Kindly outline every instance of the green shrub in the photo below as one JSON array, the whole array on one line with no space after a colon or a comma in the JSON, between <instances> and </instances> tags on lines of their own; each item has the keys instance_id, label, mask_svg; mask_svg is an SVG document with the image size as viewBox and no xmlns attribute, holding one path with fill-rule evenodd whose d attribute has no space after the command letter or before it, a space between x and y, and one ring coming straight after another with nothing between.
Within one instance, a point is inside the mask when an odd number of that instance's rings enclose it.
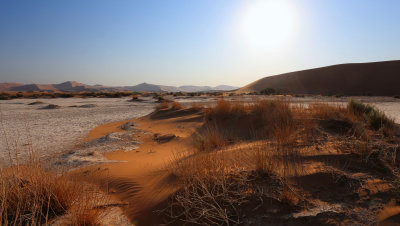
<instances>
[{"instance_id":1,"label":"green shrub","mask_svg":"<svg viewBox=\"0 0 400 226\"><path fill-rule=\"evenodd\" d=\"M267 88L262 90L261 89L260 94L265 95L270 95L279 93L274 89L272 88Z\"/></svg>"},{"instance_id":2,"label":"green shrub","mask_svg":"<svg viewBox=\"0 0 400 226\"><path fill-rule=\"evenodd\" d=\"M357 115L362 115L366 114L367 115L371 112L375 110L371 105L365 104L359 101L358 101L351 99L350 99L347 106L347 109Z\"/></svg>"},{"instance_id":3,"label":"green shrub","mask_svg":"<svg viewBox=\"0 0 400 226\"><path fill-rule=\"evenodd\" d=\"M351 99L348 103L347 108L349 111L362 118L372 129L377 130L381 130L383 131L385 135L390 135L392 130L393 132L394 124L394 120L386 116L385 113L368 104L365 104L361 102Z\"/></svg>"}]
</instances>

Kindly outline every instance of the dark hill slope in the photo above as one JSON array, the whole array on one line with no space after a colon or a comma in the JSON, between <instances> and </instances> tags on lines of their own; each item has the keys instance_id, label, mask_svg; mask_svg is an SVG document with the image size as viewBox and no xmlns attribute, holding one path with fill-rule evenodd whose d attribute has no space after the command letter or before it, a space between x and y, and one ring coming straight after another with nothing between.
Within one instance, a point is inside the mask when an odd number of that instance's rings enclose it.
<instances>
[{"instance_id":1,"label":"dark hill slope","mask_svg":"<svg viewBox=\"0 0 400 226\"><path fill-rule=\"evenodd\" d=\"M400 60L395 61L390 61L367 63L363 63L343 64L300 71L271 76L263 78L243 87L236 91L240 93L253 92L259 92L265 89L270 88L291 93L314 94L322 94L327 95L334 94L357 95L384 95L388 96L400 94Z\"/></svg>"}]
</instances>

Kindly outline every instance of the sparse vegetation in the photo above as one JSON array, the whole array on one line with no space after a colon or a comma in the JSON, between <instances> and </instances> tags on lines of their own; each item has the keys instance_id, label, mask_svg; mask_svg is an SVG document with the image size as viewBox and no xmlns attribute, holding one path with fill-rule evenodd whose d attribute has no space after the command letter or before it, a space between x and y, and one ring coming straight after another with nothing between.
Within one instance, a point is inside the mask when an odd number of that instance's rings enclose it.
<instances>
[{"instance_id":1,"label":"sparse vegetation","mask_svg":"<svg viewBox=\"0 0 400 226\"><path fill-rule=\"evenodd\" d=\"M368 162L369 167L383 167L370 161L382 161L371 148L375 127L371 121L378 121L382 124L390 124L385 115L370 106L358 103L349 102L348 106L323 104L312 104L307 107L296 105L291 106L289 102L282 100L260 100L253 103L231 102L221 99L213 107L205 109L205 125L198 130L194 137L195 148L201 151L187 156L181 156L173 161L171 173L179 178L182 188L170 198L169 205L163 212L174 222L205 224L243 224L247 205L256 206L262 206L264 200L268 197L286 208L298 209L300 204L307 201L298 192L296 186L301 186L294 181L289 183L290 178L305 174L303 167L304 157L299 152L308 150L315 145L316 151L320 150L319 145L326 145L328 139L347 139L343 143L338 140L332 141L361 159L363 165ZM332 177L339 177L332 183L342 180L336 171L332 171ZM328 134L334 134L337 138L328 138Z\"/></svg>"},{"instance_id":2,"label":"sparse vegetation","mask_svg":"<svg viewBox=\"0 0 400 226\"><path fill-rule=\"evenodd\" d=\"M233 103L220 99L213 108L207 108L205 114L206 122L202 129L196 134L202 139L204 137L212 137L214 140L218 137L222 136L226 144L230 144L237 141L244 140L262 139L273 136L281 141L288 138L283 132L282 127L287 131L292 130L294 125L292 112L289 107L289 103L282 100L265 100L257 101L252 104L247 104L240 102L235 102ZM212 146L219 147L224 147L220 145L203 145L208 142L203 141L198 148L200 150L208 150L203 148Z\"/></svg>"},{"instance_id":3,"label":"sparse vegetation","mask_svg":"<svg viewBox=\"0 0 400 226\"><path fill-rule=\"evenodd\" d=\"M396 126L387 116L373 107L359 102L349 101L348 105L319 103L304 105L290 102L286 99L263 100L255 98L253 102L229 101L221 98L212 106L207 108L194 102L190 109L184 109L179 102L171 102L161 96L157 96L161 101L157 107L156 117L147 120L168 120L168 126L176 122L189 123L191 129L196 125L196 131L185 142L194 144L194 148L177 155L168 166L168 182L180 188L169 197L166 208L160 210L172 224L234 225L239 224L259 224L258 220L265 216L275 220L274 215L284 216L314 208L318 199L328 203L331 196L343 193L337 200L352 204L358 199L346 199L346 197L355 197L365 183L356 172L369 173L368 180L375 175L392 177L391 167L399 167L397 144L390 145L384 129ZM104 212L97 202L102 196L96 188L66 174L47 169L39 165L20 165L0 171L0 198L1 202L0 216L3 224L45 224L56 220L60 215L68 217L68 225L99 225ZM315 188L307 183L316 183L322 196L313 197ZM185 126L178 125L183 135ZM327 189L331 192L328 197L324 196ZM177 140L187 139L179 134ZM294 222L303 222L294 220L294 216L288 218ZM86 156L94 156L94 152L89 152ZM182 114L188 118L180 118ZM155 153L150 149L147 153ZM256 216L253 220L248 216Z\"/></svg>"},{"instance_id":4,"label":"sparse vegetation","mask_svg":"<svg viewBox=\"0 0 400 226\"><path fill-rule=\"evenodd\" d=\"M285 95L291 93L285 90L279 89L270 88L266 88L262 90L258 93L255 94L264 95Z\"/></svg>"},{"instance_id":5,"label":"sparse vegetation","mask_svg":"<svg viewBox=\"0 0 400 226\"><path fill-rule=\"evenodd\" d=\"M59 177L55 174L38 167L29 165L29 166L11 168L2 170L0 180L2 190L1 195L1 222L6 225L11 224L15 224L19 225L26 224L41 224L47 222L54 217L65 213L72 205L75 202L80 190L79 184L71 182L64 177Z\"/></svg>"},{"instance_id":6,"label":"sparse vegetation","mask_svg":"<svg viewBox=\"0 0 400 226\"><path fill-rule=\"evenodd\" d=\"M135 102L135 101L139 101L139 96L137 95L133 95L130 101Z\"/></svg>"},{"instance_id":7,"label":"sparse vegetation","mask_svg":"<svg viewBox=\"0 0 400 226\"><path fill-rule=\"evenodd\" d=\"M47 224L62 215L69 214L74 221L82 221L81 216L86 216L94 206L89 206L88 201L83 198L90 198L93 205L95 201L99 202L100 200L96 198L96 191L87 184L71 177L64 173L60 174L52 170L45 169L37 163L32 164L18 165L0 170L0 184L1 188L0 197L1 206L0 211L0 222L5 225L36 225ZM89 208L82 209L82 204ZM90 225L88 224L73 224L76 225ZM92 216L93 219L100 220Z\"/></svg>"},{"instance_id":8,"label":"sparse vegetation","mask_svg":"<svg viewBox=\"0 0 400 226\"><path fill-rule=\"evenodd\" d=\"M59 220L64 217L61 224L76 225L97 225L103 215L104 209L97 210L96 206L103 203L107 200L97 187L66 171L49 167L44 167L45 163L40 160L31 143L22 145L16 140L10 139L3 127L2 136L7 140L5 149L9 154L9 166L0 169L0 225L48 225ZM21 152L28 153L28 158L23 160L19 159Z\"/></svg>"},{"instance_id":9,"label":"sparse vegetation","mask_svg":"<svg viewBox=\"0 0 400 226\"><path fill-rule=\"evenodd\" d=\"M171 104L172 105L172 109L175 110L181 110L183 108L181 104L178 102L173 101Z\"/></svg>"},{"instance_id":10,"label":"sparse vegetation","mask_svg":"<svg viewBox=\"0 0 400 226\"><path fill-rule=\"evenodd\" d=\"M170 172L178 176L183 187L170 200L170 204L164 211L171 219L191 224L214 224L233 225L242 223L240 216L244 213L239 207L252 199L264 196L262 191L256 188L258 186L251 183L251 177L258 176L250 171L244 170L252 166L251 155L247 152L236 151L238 152L222 152L204 153L191 157L184 161L179 160L184 156L179 156L173 164Z\"/></svg>"},{"instance_id":11,"label":"sparse vegetation","mask_svg":"<svg viewBox=\"0 0 400 226\"><path fill-rule=\"evenodd\" d=\"M196 110L200 110L204 108L204 106L196 102L193 102L191 106L191 108Z\"/></svg>"},{"instance_id":12,"label":"sparse vegetation","mask_svg":"<svg viewBox=\"0 0 400 226\"><path fill-rule=\"evenodd\" d=\"M359 117L362 117L365 122L367 122L370 127L377 131L380 130L386 135L391 135L393 132L394 124L394 120L387 117L383 112L368 104L364 104L358 101L351 99L348 103L347 108L349 111L353 113Z\"/></svg>"},{"instance_id":13,"label":"sparse vegetation","mask_svg":"<svg viewBox=\"0 0 400 226\"><path fill-rule=\"evenodd\" d=\"M166 100L165 100L161 102L160 102L158 106L157 107L158 110L164 110L169 108L170 106L170 102Z\"/></svg>"}]
</instances>

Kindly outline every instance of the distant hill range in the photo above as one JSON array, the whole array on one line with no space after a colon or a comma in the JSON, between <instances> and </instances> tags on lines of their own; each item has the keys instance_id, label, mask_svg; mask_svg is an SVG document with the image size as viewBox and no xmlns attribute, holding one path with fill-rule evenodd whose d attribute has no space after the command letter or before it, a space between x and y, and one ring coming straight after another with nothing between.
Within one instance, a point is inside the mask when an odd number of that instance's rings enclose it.
<instances>
[{"instance_id":1,"label":"distant hill range","mask_svg":"<svg viewBox=\"0 0 400 226\"><path fill-rule=\"evenodd\" d=\"M359 63L343 64L324 67L287 73L263 78L245 86L237 90L236 93L241 93L262 92L267 93L271 92L301 94L311 94L334 95L338 94L347 95L372 95L385 96L400 95L400 60L388 61L368 63Z\"/></svg>"},{"instance_id":2,"label":"distant hill range","mask_svg":"<svg viewBox=\"0 0 400 226\"><path fill-rule=\"evenodd\" d=\"M28 92L36 91L59 92L98 92L107 91L111 92L124 91L151 92L200 92L223 91L228 91L238 89L239 87L228 86L226 85L222 85L214 87L206 86L182 86L178 87L172 86L166 86L144 83L133 86L114 86L92 85L88 85L80 83L73 81L68 81L63 83L57 84L31 84L9 83L0 83L0 91L5 91Z\"/></svg>"}]
</instances>

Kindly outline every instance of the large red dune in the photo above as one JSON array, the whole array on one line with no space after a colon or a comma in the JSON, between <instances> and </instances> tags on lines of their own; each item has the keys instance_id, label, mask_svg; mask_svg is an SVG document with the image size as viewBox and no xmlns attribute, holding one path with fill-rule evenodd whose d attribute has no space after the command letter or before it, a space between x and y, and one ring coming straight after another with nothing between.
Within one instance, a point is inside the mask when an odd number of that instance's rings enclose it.
<instances>
[{"instance_id":1,"label":"large red dune","mask_svg":"<svg viewBox=\"0 0 400 226\"><path fill-rule=\"evenodd\" d=\"M359 63L343 64L324 67L306 70L287 73L278 75L265 77L243 87L235 92L241 93L258 92L268 88L287 93L306 94L312 94L333 95L337 94L348 95L367 95L390 96L400 94L400 60L390 61L367 63Z\"/></svg>"}]
</instances>

